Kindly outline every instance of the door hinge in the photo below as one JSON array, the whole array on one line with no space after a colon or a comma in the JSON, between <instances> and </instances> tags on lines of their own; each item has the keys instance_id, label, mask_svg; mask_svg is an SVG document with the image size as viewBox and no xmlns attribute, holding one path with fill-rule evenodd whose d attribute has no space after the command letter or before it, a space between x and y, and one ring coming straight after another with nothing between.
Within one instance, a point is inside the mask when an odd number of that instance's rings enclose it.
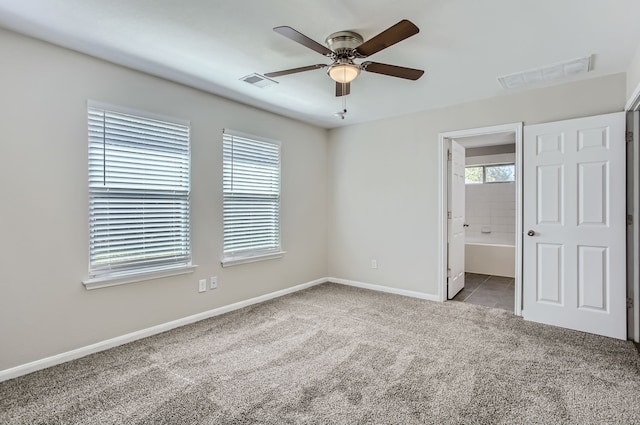
<instances>
[{"instance_id":1,"label":"door hinge","mask_svg":"<svg viewBox=\"0 0 640 425\"><path fill-rule=\"evenodd\" d=\"M632 214L628 214L627 217L627 225L631 226L632 224L633 226L633 216Z\"/></svg>"},{"instance_id":2,"label":"door hinge","mask_svg":"<svg viewBox=\"0 0 640 425\"><path fill-rule=\"evenodd\" d=\"M633 308L633 299L630 297L629 296L626 300L627 308L629 309Z\"/></svg>"},{"instance_id":3,"label":"door hinge","mask_svg":"<svg viewBox=\"0 0 640 425\"><path fill-rule=\"evenodd\" d=\"M450 219L451 219L451 211L447 211L447 218Z\"/></svg>"},{"instance_id":4,"label":"door hinge","mask_svg":"<svg viewBox=\"0 0 640 425\"><path fill-rule=\"evenodd\" d=\"M451 268L448 268L447 271L447 278L448 280L451 276Z\"/></svg>"},{"instance_id":5,"label":"door hinge","mask_svg":"<svg viewBox=\"0 0 640 425\"><path fill-rule=\"evenodd\" d=\"M627 131L626 134L626 142L629 143L633 141L633 132L631 131Z\"/></svg>"},{"instance_id":6,"label":"door hinge","mask_svg":"<svg viewBox=\"0 0 640 425\"><path fill-rule=\"evenodd\" d=\"M449 151L448 149L447 154L448 161L451 161L452 159L452 154L450 150Z\"/></svg>"}]
</instances>

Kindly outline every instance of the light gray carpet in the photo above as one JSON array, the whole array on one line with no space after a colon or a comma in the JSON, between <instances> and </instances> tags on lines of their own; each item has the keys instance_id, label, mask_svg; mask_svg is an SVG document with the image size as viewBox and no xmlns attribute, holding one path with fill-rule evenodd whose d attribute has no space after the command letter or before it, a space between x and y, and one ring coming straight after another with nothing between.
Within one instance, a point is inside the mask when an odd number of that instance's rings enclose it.
<instances>
[{"instance_id":1,"label":"light gray carpet","mask_svg":"<svg viewBox=\"0 0 640 425\"><path fill-rule=\"evenodd\" d=\"M455 302L442 304L325 283L305 291L220 316L0 384L0 424L484 424L640 424L640 359L634 344L522 321L506 311Z\"/></svg>"}]
</instances>

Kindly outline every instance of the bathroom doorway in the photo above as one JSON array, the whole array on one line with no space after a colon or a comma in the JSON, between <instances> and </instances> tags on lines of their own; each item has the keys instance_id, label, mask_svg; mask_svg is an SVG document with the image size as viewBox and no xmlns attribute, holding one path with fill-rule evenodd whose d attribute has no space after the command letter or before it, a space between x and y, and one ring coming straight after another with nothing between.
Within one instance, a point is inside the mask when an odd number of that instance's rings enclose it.
<instances>
[{"instance_id":1,"label":"bathroom doorway","mask_svg":"<svg viewBox=\"0 0 640 425\"><path fill-rule=\"evenodd\" d=\"M522 123L497 126L444 133L440 135L440 148L443 154L441 171L443 216L442 225L443 258L442 301L448 299L510 310L521 316L522 295L521 284L521 259L519 254L521 243L521 157ZM461 152L464 157L464 193L460 195L461 185L457 182L452 167L459 159ZM455 238L461 209L463 209L463 225L464 243L460 244ZM464 275L459 279L461 261ZM459 281L463 282L464 287L460 289Z\"/></svg>"},{"instance_id":2,"label":"bathroom doorway","mask_svg":"<svg viewBox=\"0 0 640 425\"><path fill-rule=\"evenodd\" d=\"M453 300L514 311L515 287L515 200L515 133L507 132L486 136L471 136L454 140L465 147L465 251L464 255L465 287L452 298Z\"/></svg>"}]
</instances>

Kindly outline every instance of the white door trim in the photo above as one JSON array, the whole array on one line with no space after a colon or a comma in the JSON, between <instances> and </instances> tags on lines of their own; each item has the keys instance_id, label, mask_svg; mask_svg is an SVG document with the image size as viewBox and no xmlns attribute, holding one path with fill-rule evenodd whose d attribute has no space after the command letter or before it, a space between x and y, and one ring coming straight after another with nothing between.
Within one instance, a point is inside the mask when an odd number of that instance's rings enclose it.
<instances>
[{"instance_id":1,"label":"white door trim","mask_svg":"<svg viewBox=\"0 0 640 425\"><path fill-rule=\"evenodd\" d=\"M625 106L625 111L636 111L640 110L640 84L638 84L631 96L628 100Z\"/></svg>"},{"instance_id":2,"label":"white door trim","mask_svg":"<svg viewBox=\"0 0 640 425\"><path fill-rule=\"evenodd\" d=\"M633 217L632 242L633 248L632 257L627 252L628 261L632 263L631 267L632 273L630 277L633 290L633 320L632 338L636 343L640 342L640 267L639 263L640 243L640 139L640 83L634 91L632 95L628 100L625 107L625 111L633 113L633 148L632 168L633 192L632 196L633 202L631 213Z\"/></svg>"},{"instance_id":3,"label":"white door trim","mask_svg":"<svg viewBox=\"0 0 640 425\"><path fill-rule=\"evenodd\" d=\"M627 267L627 298L632 300L633 307L628 310L628 338L636 342L640 342L640 314L638 308L640 301L640 266L638 256L640 245L639 215L640 207L639 187L640 183L640 148L640 114L639 110L627 111L626 122L626 131L633 131L633 138L631 143L626 143L626 160L627 170L626 179L627 183L626 194L626 211L627 217L631 216L633 222L632 226L627 225L626 233L627 239L626 243Z\"/></svg>"},{"instance_id":4,"label":"white door trim","mask_svg":"<svg viewBox=\"0 0 640 425\"><path fill-rule=\"evenodd\" d=\"M439 245L438 261L439 301L444 302L447 298L447 213L448 197L447 188L448 184L447 165L447 150L448 140L463 137L495 134L500 133L515 132L516 201L516 239L515 243L516 257L515 280L515 315L522 316L522 136L523 122L515 123L440 133L438 145L439 153Z\"/></svg>"}]
</instances>

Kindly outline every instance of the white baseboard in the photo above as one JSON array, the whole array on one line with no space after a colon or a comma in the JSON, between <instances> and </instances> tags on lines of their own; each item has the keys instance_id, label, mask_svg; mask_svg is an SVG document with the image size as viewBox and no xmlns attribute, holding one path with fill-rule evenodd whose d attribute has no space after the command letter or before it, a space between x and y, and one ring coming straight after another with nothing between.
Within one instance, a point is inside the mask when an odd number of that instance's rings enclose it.
<instances>
[{"instance_id":1,"label":"white baseboard","mask_svg":"<svg viewBox=\"0 0 640 425\"><path fill-rule=\"evenodd\" d=\"M441 301L438 295L429 294L420 292L401 289L384 286L337 278L329 277L327 281L349 286L357 287L377 291L400 295L427 300L439 302Z\"/></svg>"},{"instance_id":2,"label":"white baseboard","mask_svg":"<svg viewBox=\"0 0 640 425\"><path fill-rule=\"evenodd\" d=\"M0 382L15 378L24 375L86 356L95 353L167 331L172 329L259 303L309 288L325 282L330 282L377 291L434 301L440 301L438 296L419 292L360 282L336 278L322 278L267 294L172 321L110 339L28 363L0 371Z\"/></svg>"},{"instance_id":3,"label":"white baseboard","mask_svg":"<svg viewBox=\"0 0 640 425\"><path fill-rule=\"evenodd\" d=\"M59 354L22 365L0 371L0 382L11 379L63 363L134 341L202 320L255 304L296 292L328 281L326 277L316 280L232 304L186 317L103 341Z\"/></svg>"}]
</instances>

